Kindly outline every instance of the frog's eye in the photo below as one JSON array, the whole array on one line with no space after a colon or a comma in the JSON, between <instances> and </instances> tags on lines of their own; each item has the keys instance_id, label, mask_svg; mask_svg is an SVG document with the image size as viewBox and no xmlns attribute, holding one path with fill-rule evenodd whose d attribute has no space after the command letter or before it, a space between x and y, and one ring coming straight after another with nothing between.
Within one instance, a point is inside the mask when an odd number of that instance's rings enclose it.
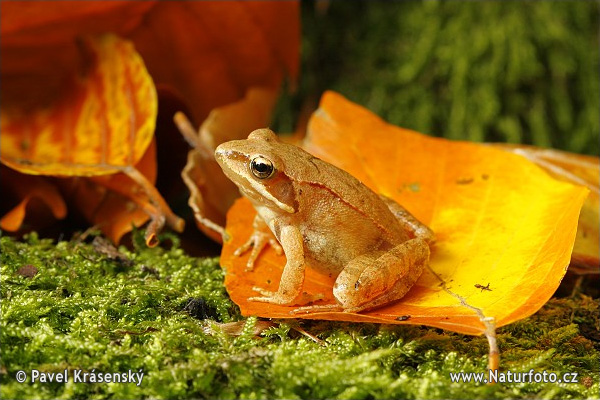
<instances>
[{"instance_id":1,"label":"frog's eye","mask_svg":"<svg viewBox=\"0 0 600 400\"><path fill-rule=\"evenodd\" d=\"M275 171L275 169L272 162L264 157L259 156L251 159L250 167L252 174L256 177L260 179L266 179L272 177Z\"/></svg>"}]
</instances>

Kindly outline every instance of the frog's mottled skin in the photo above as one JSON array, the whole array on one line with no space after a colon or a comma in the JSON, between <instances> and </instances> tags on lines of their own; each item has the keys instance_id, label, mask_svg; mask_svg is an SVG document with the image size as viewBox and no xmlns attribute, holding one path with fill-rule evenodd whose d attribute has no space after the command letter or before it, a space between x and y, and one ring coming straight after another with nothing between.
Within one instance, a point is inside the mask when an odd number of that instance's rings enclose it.
<instances>
[{"instance_id":1,"label":"frog's mottled skin","mask_svg":"<svg viewBox=\"0 0 600 400\"><path fill-rule=\"evenodd\" d=\"M258 213L255 223L255 233L245 245L237 251L238 255L254 246L248 265L251 269L261 249L269 242L279 250L284 250L287 260L277 293L255 288L262 295L248 300L287 305L298 305L307 265L337 277L332 291L339 304L302 307L301 311L313 311L325 309L340 309L351 312L377 307L401 298L416 281L429 261L429 245L433 240L433 233L393 200L376 194L348 173L313 156L296 146L280 142L275 134L266 128L251 133L247 140L227 141L216 148L215 156L226 175L240 188L241 193L251 201ZM265 228L265 224L276 237L277 242Z\"/></svg>"}]
</instances>

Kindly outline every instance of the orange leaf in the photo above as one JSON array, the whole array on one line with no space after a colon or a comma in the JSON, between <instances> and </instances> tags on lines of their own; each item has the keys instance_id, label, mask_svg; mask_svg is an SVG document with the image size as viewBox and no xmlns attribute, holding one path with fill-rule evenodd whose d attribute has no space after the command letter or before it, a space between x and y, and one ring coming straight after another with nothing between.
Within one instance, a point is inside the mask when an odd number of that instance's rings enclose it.
<instances>
[{"instance_id":1,"label":"orange leaf","mask_svg":"<svg viewBox=\"0 0 600 400\"><path fill-rule=\"evenodd\" d=\"M16 107L27 111L35 108L47 106L55 101L58 94L62 94L66 86L71 86L74 76L80 74L85 67L86 60L82 59L81 52L77 39L85 35L101 35L108 32L123 36L140 23L139 18L153 6L154 2L106 1L1 1L0 5L2 22L0 29L2 52L2 62L0 66L2 77L3 108Z\"/></svg>"},{"instance_id":2,"label":"orange leaf","mask_svg":"<svg viewBox=\"0 0 600 400\"><path fill-rule=\"evenodd\" d=\"M4 189L3 200L5 202L10 195L16 197L18 204L15 206L11 205L11 209L4 214L0 220L0 229L12 232L20 231L24 226L27 213L32 214L36 217L29 220L35 223L34 227L39 228L44 227L45 223L64 218L67 212L66 205L57 187L44 178L39 176L23 175L6 167L2 166L2 181Z\"/></svg>"},{"instance_id":3,"label":"orange leaf","mask_svg":"<svg viewBox=\"0 0 600 400\"><path fill-rule=\"evenodd\" d=\"M91 52L93 65L83 78L76 80L71 88L64 88L61 96L51 107L41 108L28 112L15 108L4 108L0 122L2 131L0 160L11 168L25 173L64 176L89 176L115 173L123 167L134 165L141 158L153 137L157 110L156 92L152 81L131 43L112 36L104 36L98 39L89 39L84 42Z\"/></svg>"},{"instance_id":4,"label":"orange leaf","mask_svg":"<svg viewBox=\"0 0 600 400\"><path fill-rule=\"evenodd\" d=\"M143 187L124 173L118 173L113 175L85 178L76 178L60 181L61 188L71 208L77 209L85 218L91 224L98 227L103 233L115 243L119 242L122 236L131 230L132 226L139 227L150 219L160 220L159 211L153 204ZM156 179L156 145L154 139L140 161L135 167L149 183L154 183ZM154 235L151 239L152 244L155 240ZM150 231L151 236L157 233Z\"/></svg>"},{"instance_id":5,"label":"orange leaf","mask_svg":"<svg viewBox=\"0 0 600 400\"><path fill-rule=\"evenodd\" d=\"M298 1L186 1L180 2L160 2L146 14L143 24L129 35L135 43L157 85L166 85L174 88L191 109L193 120L202 121L213 108L226 105L243 98L249 87L265 87L276 91L286 74L294 81L298 73L300 35Z\"/></svg>"},{"instance_id":6,"label":"orange leaf","mask_svg":"<svg viewBox=\"0 0 600 400\"><path fill-rule=\"evenodd\" d=\"M557 181L526 159L488 146L429 137L387 124L370 112L329 91L323 96L319 110L312 115L305 147L309 152L350 172L375 191L393 198L435 231L437 240L432 249L430 266L404 298L395 303L364 313L322 312L307 314L289 315L294 308L247 301L254 285L276 291L285 259L270 249L262 254L252 272L244 272L247 256L233 257L233 251L249 238L254 213L248 200L238 201L228 214L227 230L232 239L224 244L221 262L227 273L225 283L232 298L240 307L243 314L275 318L303 318L392 323L424 324L468 334L482 334L486 328L481 319L492 316L499 327L536 312L553 294L566 270L575 237L579 211L588 191L584 188ZM332 290L333 280L308 268L303 291L326 294L325 303L333 303Z\"/></svg>"},{"instance_id":7,"label":"orange leaf","mask_svg":"<svg viewBox=\"0 0 600 400\"><path fill-rule=\"evenodd\" d=\"M174 215L150 181L134 167L144 155L153 138L157 111L156 91L140 57L135 51L131 43L110 35L84 39L84 57L91 60L83 75L63 90L55 102L47 107L40 107L30 110L12 106L3 107L0 122L2 129L0 161L14 169L29 174L39 174L61 176L95 176L96 182L122 195L115 200L102 220L103 228L110 237L119 239L134 224L145 222L150 215L153 222L147 231L148 244L156 244L156 234L167 221L175 230L182 231L184 222ZM156 160L154 150L147 159L145 168L152 174L152 183L155 178ZM90 203L83 202L81 208L90 218L96 208L90 208ZM147 215L143 215L128 204L127 199L133 200ZM93 190L90 196L92 202L100 201L97 190ZM98 177L106 174L117 175L109 177Z\"/></svg>"},{"instance_id":8,"label":"orange leaf","mask_svg":"<svg viewBox=\"0 0 600 400\"><path fill-rule=\"evenodd\" d=\"M109 32L131 39L157 85L165 85L175 90L191 109L194 121L202 121L213 108L231 103L243 97L246 89L252 86L262 86L277 89L286 74L294 81L298 73L300 31L298 2L294 1L168 1L85 1L1 1L2 69L4 102L21 105L52 100L68 78L77 72L79 65L77 49L73 44L75 38L84 35L96 35Z\"/></svg>"},{"instance_id":9,"label":"orange leaf","mask_svg":"<svg viewBox=\"0 0 600 400\"><path fill-rule=\"evenodd\" d=\"M2 154L7 163L32 173L87 175L114 173L106 168L94 168L89 164L97 161L81 151L83 147L96 147L99 139L93 132L106 128L95 119L87 128L89 135L78 135L76 139L87 138L86 146L75 142L72 136L56 134L73 123L70 107L86 98L86 87L73 83L73 77L88 74L95 61L82 56L76 40L85 35L93 36L109 32L132 40L158 86L166 86L184 100L198 121L204 119L213 108L239 100L250 86L258 85L276 89L286 74L295 81L298 71L299 24L297 2L261 1L227 2L89 1L4 1L0 3L2 19L0 29L3 60L1 65L3 105L2 114L11 114L11 121L21 125L35 112L32 122L40 126L45 119L61 118L62 128L50 125L46 133L35 138L38 154L31 154L29 138L16 137L8 148L10 155ZM121 167L126 156L128 165L134 164L145 151L144 144L135 143L135 154L122 146L123 142L110 138L109 143L117 146L102 154L112 158L106 165ZM143 186L174 228L181 227L181 221L174 216L159 195L136 170L128 170ZM123 65L109 65L131 70L138 61L123 59ZM29 164L33 158L45 164L43 172ZM8 158L24 154L30 158L23 163ZM139 105L156 106L151 95ZM37 111L50 108L56 115L45 116ZM56 165L50 164L59 153L66 156ZM68 157L86 160L84 167ZM148 136L138 135L137 139L145 139L145 146L149 141ZM95 111L102 118L101 104ZM120 158L112 153L124 151Z\"/></svg>"}]
</instances>

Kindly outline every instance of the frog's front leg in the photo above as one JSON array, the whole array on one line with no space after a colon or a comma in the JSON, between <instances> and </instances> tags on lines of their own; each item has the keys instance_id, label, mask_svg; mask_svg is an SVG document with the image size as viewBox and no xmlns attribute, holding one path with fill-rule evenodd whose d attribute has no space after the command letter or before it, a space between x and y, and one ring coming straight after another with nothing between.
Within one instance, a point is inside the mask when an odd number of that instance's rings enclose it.
<instances>
[{"instance_id":1,"label":"frog's front leg","mask_svg":"<svg viewBox=\"0 0 600 400\"><path fill-rule=\"evenodd\" d=\"M298 228L290 225L281 227L279 238L287 259L280 281L279 287L277 292L268 291L257 287L252 289L263 295L260 297L252 297L247 300L252 301L256 301L284 305L289 305L294 304L294 300L301 294L305 273L304 247L302 234Z\"/></svg>"},{"instance_id":2,"label":"frog's front leg","mask_svg":"<svg viewBox=\"0 0 600 400\"><path fill-rule=\"evenodd\" d=\"M249 239L241 246L234 251L234 256L239 257L251 248L253 249L247 261L246 270L250 271L254 268L254 264L261 252L267 245L271 245L279 256L282 254L282 248L269 228L262 218L258 215L256 215L253 224L253 232Z\"/></svg>"},{"instance_id":3,"label":"frog's front leg","mask_svg":"<svg viewBox=\"0 0 600 400\"><path fill-rule=\"evenodd\" d=\"M430 252L428 244L422 239L416 238L407 241L382 254L375 258L365 255L352 260L340 273L334 285L333 294L338 302L346 312L356 312L377 307L402 298L410 289L422 273L424 268L428 264Z\"/></svg>"}]
</instances>

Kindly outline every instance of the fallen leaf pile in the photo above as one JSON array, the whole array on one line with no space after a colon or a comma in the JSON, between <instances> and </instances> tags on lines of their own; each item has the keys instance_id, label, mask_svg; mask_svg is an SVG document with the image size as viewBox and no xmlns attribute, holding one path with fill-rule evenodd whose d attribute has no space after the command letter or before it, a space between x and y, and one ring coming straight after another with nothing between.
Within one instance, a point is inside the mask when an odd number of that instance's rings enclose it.
<instances>
[{"instance_id":1,"label":"fallen leaf pile","mask_svg":"<svg viewBox=\"0 0 600 400\"><path fill-rule=\"evenodd\" d=\"M259 258L253 272L245 272L247 254L237 258L232 253L250 236L254 211L247 199L238 200L228 214L227 231L231 238L223 247L222 262L227 274L225 283L232 298L240 307L243 314L275 318L300 318L429 325L467 334L482 334L486 329L485 321L492 317L498 327L533 314L552 296L566 271L575 239L579 210L589 191L585 188L558 181L523 157L484 145L433 138L387 124L370 112L332 92L327 92L309 122L308 133L304 146L307 151L351 173L376 192L393 198L435 231L437 240L432 249L430 267L401 301L364 313L325 312L291 315L290 311L296 308L248 301L254 286L277 291L285 258L269 248ZM304 292L324 294L323 303L333 303L332 288L334 279L307 269Z\"/></svg>"},{"instance_id":2,"label":"fallen leaf pile","mask_svg":"<svg viewBox=\"0 0 600 400\"><path fill-rule=\"evenodd\" d=\"M13 170L2 167L3 189L1 229L11 231L39 229L44 221L64 218L70 212L81 215L91 224L96 225L116 243L125 233L151 219L147 232L147 242L155 245L157 233L165 222L178 232L183 229L183 221L174 214L154 186L157 172L156 148L153 142L160 92L169 92L187 106L194 121L203 121L212 109L242 99L250 87L261 87L276 92L285 76L297 77L299 33L298 8L297 2L266 2L52 1L2 1L1 6L2 89L0 161ZM35 177L20 174L45 175Z\"/></svg>"},{"instance_id":3,"label":"fallen leaf pile","mask_svg":"<svg viewBox=\"0 0 600 400\"><path fill-rule=\"evenodd\" d=\"M177 99L190 117L178 112L174 121L191 146L182 176L191 194L189 201L199 228L216 242L225 239L222 256L227 289L244 314L276 318L290 317L430 325L468 334L480 334L489 328L485 320L501 326L534 313L554 292L564 274L574 247L572 263L582 273L598 273L599 164L597 158L506 145L503 150L492 146L434 138L389 125L371 113L330 91L309 121L304 147L311 153L353 174L375 191L395 199L436 232L437 243L433 246L430 266L402 301L365 313L320 312L307 315L290 315L292 308L247 301L254 285L276 291L286 258L269 249L261 255L253 272L245 272L246 256L234 258L233 253L250 235L255 211L231 183L216 164L213 153L219 142L246 137L250 131L267 126L281 83L287 76L293 83L298 76L299 36L298 3L289 1L175 2L145 1L6 1L0 2L2 104L0 108L1 230L13 232L31 231L75 213L116 243L134 227L150 222L145 232L148 245L155 245L163 224L181 232L185 222L174 213L157 189L157 154L171 151L157 145L157 118L165 97ZM324 303L331 303L333 279L308 269L304 291L324 294Z\"/></svg>"}]
</instances>

